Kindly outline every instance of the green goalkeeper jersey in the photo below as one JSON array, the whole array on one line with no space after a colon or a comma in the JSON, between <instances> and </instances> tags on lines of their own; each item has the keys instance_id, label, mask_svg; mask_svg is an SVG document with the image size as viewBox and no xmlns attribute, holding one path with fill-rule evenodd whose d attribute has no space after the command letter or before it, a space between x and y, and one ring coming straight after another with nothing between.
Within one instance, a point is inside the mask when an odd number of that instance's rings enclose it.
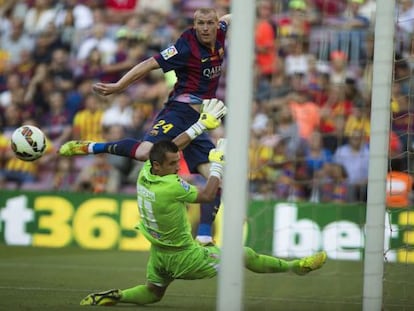
<instances>
[{"instance_id":1,"label":"green goalkeeper jersey","mask_svg":"<svg viewBox=\"0 0 414 311\"><path fill-rule=\"evenodd\" d=\"M193 243L190 224L187 217L186 202L190 203L196 200L198 193L197 188L183 180L176 174L161 176L151 174L151 161L146 161L138 176L137 185L137 194L138 206L141 218L138 228L151 243L155 246L174 249L179 248L185 248Z\"/></svg>"}]
</instances>

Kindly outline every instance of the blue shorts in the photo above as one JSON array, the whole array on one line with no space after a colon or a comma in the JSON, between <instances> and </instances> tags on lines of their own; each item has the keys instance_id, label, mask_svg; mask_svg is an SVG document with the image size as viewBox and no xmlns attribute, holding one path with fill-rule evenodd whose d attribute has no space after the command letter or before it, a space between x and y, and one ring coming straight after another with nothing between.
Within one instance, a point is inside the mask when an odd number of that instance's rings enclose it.
<instances>
[{"instance_id":1,"label":"blue shorts","mask_svg":"<svg viewBox=\"0 0 414 311\"><path fill-rule=\"evenodd\" d=\"M168 102L162 110L157 115L150 130L144 136L143 141L148 141L154 143L159 141L168 139L171 140L186 130L198 120L201 115L189 105L185 103L175 102ZM197 166L200 164L209 162L208 157L209 151L215 147L207 133L203 133L191 142L183 151L184 158L191 173L198 173Z\"/></svg>"}]
</instances>

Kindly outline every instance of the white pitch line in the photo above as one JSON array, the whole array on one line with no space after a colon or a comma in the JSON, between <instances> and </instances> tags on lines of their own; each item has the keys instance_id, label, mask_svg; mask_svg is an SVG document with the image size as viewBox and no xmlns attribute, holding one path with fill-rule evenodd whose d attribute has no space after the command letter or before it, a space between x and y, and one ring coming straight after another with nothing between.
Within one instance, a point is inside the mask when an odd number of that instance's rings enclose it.
<instances>
[{"instance_id":1,"label":"white pitch line","mask_svg":"<svg viewBox=\"0 0 414 311\"><path fill-rule=\"evenodd\" d=\"M118 271L146 271L146 267L118 267L120 266L115 267L110 265L106 266L99 266L71 265L51 264L17 263L8 263L0 262L0 268L7 268L11 267L24 268L33 268L31 267L43 268L67 269L88 270L104 270L109 271L107 270Z\"/></svg>"},{"instance_id":2,"label":"white pitch line","mask_svg":"<svg viewBox=\"0 0 414 311\"><path fill-rule=\"evenodd\" d=\"M0 290L8 290L35 291L43 291L62 292L81 292L86 291L88 290L74 289L68 288L62 289L54 288L50 288L30 287L25 287L7 286L0 286Z\"/></svg>"},{"instance_id":3,"label":"white pitch line","mask_svg":"<svg viewBox=\"0 0 414 311\"><path fill-rule=\"evenodd\" d=\"M58 288L36 287L28 287L8 286L0 286L0 290L6 290L27 291L31 291L52 292L98 292L103 290L101 289L85 289L63 288L60 289ZM170 293L169 296L184 297L191 297L191 299L194 295L189 294L185 294L180 292L179 294ZM202 295L197 295L198 297L211 298L215 298L215 295L211 295L201 294Z\"/></svg>"}]
</instances>

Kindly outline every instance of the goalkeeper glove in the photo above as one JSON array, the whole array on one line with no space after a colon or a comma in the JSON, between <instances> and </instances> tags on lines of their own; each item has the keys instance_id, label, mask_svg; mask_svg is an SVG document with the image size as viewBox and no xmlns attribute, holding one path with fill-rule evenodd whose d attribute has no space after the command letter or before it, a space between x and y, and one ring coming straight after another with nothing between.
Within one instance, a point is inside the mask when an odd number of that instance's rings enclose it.
<instances>
[{"instance_id":1,"label":"goalkeeper glove","mask_svg":"<svg viewBox=\"0 0 414 311\"><path fill-rule=\"evenodd\" d=\"M210 176L214 176L220 179L222 178L223 174L225 159L224 155L225 153L226 140L223 138L218 140L217 147L214 149L210 150L209 156L209 160L211 164L210 167Z\"/></svg>"},{"instance_id":2,"label":"goalkeeper glove","mask_svg":"<svg viewBox=\"0 0 414 311\"><path fill-rule=\"evenodd\" d=\"M199 120L195 123L188 129L187 128L186 133L190 136L191 140L202 134L206 130L211 130L217 128L221 123L222 118L226 113L227 109L223 102L215 98L211 99L207 99L203 100L202 109Z\"/></svg>"}]
</instances>

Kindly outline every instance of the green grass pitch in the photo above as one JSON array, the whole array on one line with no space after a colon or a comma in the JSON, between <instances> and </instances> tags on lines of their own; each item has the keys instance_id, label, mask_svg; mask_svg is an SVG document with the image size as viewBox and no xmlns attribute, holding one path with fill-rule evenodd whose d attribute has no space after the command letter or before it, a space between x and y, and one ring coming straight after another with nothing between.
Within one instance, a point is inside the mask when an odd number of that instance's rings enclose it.
<instances>
[{"instance_id":1,"label":"green grass pitch","mask_svg":"<svg viewBox=\"0 0 414 311\"><path fill-rule=\"evenodd\" d=\"M90 292L115 288L126 288L145 282L145 268L148 252L92 251L75 248L52 249L40 248L14 247L0 245L0 310L84 310L96 307L79 307L79 301ZM329 310L362 310L362 276L363 266L362 262L345 262L328 260L324 268L305 276L298 276L291 274L256 274L245 271L243 303L244 310L282 310L286 311ZM134 305L122 304L112 307L105 307L104 310L133 310L137 309L152 310L216 310L216 300L217 278L208 280L186 281L178 280L171 285L162 301L156 304L138 307ZM413 266L386 264L386 281L384 285L384 310L414 310Z\"/></svg>"}]
</instances>

